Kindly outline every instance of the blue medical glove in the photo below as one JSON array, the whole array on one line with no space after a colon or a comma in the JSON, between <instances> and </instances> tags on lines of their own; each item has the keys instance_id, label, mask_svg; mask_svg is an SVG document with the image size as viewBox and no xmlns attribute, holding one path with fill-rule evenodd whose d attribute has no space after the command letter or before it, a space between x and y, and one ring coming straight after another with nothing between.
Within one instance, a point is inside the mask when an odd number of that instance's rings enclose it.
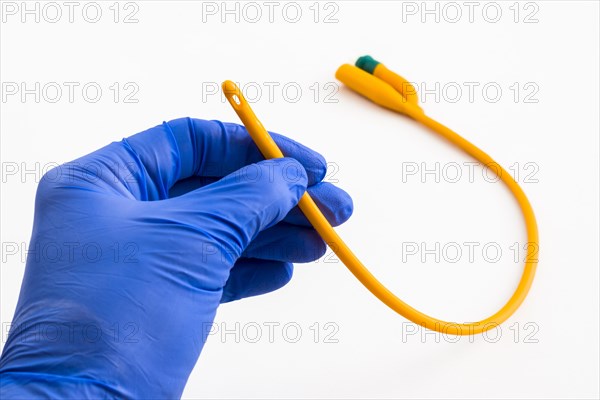
<instances>
[{"instance_id":1,"label":"blue medical glove","mask_svg":"<svg viewBox=\"0 0 600 400\"><path fill-rule=\"evenodd\" d=\"M34 225L23 283L10 335L0 360L0 398L129 398L162 399L179 397L203 347L219 304L276 290L291 280L293 262L308 262L323 256L326 246L295 205L307 188L332 224L338 225L348 219L353 209L350 197L336 186L322 182L327 166L322 156L285 137L273 134L275 140L288 158L264 161L243 126L212 121L178 119L109 145L93 153L48 172L41 181L36 196Z\"/></svg>"}]
</instances>

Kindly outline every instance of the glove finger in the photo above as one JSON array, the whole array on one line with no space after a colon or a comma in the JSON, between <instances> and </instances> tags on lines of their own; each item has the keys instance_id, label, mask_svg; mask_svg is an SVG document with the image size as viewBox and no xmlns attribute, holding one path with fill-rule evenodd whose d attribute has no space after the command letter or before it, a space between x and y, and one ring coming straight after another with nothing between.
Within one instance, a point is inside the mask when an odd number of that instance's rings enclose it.
<instances>
[{"instance_id":1,"label":"glove finger","mask_svg":"<svg viewBox=\"0 0 600 400\"><path fill-rule=\"evenodd\" d=\"M307 190L325 216L332 226L338 226L347 221L353 213L353 205L352 198L342 189L328 182L321 182L307 188ZM193 177L177 182L169 192L169 198L176 197L218 181L221 178L211 177ZM290 224L309 227L311 225L302 212L298 207L294 207L286 216L283 221Z\"/></svg>"},{"instance_id":2,"label":"glove finger","mask_svg":"<svg viewBox=\"0 0 600 400\"><path fill-rule=\"evenodd\" d=\"M353 202L351 197L342 189L328 182L322 182L308 188L308 192L313 198L318 207L332 226L339 226L348 220L351 216L353 212ZM287 223L307 227L312 226L300 209L296 206L287 214L283 221Z\"/></svg>"},{"instance_id":3,"label":"glove finger","mask_svg":"<svg viewBox=\"0 0 600 400\"><path fill-rule=\"evenodd\" d=\"M195 176L202 176L223 177L247 165L264 160L264 158L252 140L244 126L237 124L186 118L171 121L167 124L176 140L180 155L181 168L179 179ZM318 153L284 136L271 132L272 137L286 157L294 158L302 164L308 176L308 185L312 185L322 180L326 173L327 166L324 158Z\"/></svg>"},{"instance_id":4,"label":"glove finger","mask_svg":"<svg viewBox=\"0 0 600 400\"><path fill-rule=\"evenodd\" d=\"M247 258L240 258L231 270L222 294L221 303L226 303L248 297L265 294L276 290L284 286L291 280L293 273L293 263Z\"/></svg>"},{"instance_id":5,"label":"glove finger","mask_svg":"<svg viewBox=\"0 0 600 400\"><path fill-rule=\"evenodd\" d=\"M280 261L301 263L310 262L318 259L324 255L327 248L325 243L314 229L306 227L297 226L283 223L280 223L259 233L257 237L250 243L242 255L242 257L256 258Z\"/></svg>"},{"instance_id":6,"label":"glove finger","mask_svg":"<svg viewBox=\"0 0 600 400\"><path fill-rule=\"evenodd\" d=\"M263 161L243 168L214 183L167 201L162 217L183 227L191 228L203 236L213 239L232 265L259 232L278 223L297 203L306 190L307 177L303 167L298 161L288 158Z\"/></svg>"},{"instance_id":7,"label":"glove finger","mask_svg":"<svg viewBox=\"0 0 600 400\"><path fill-rule=\"evenodd\" d=\"M102 190L141 200L160 200L168 198L169 190L177 181L194 176L204 176L223 177L245 166L264 159L243 126L236 124L185 118L167 122L107 146L83 157L59 167L60 171L48 175L54 181L56 175L69 179L87 187L98 187ZM286 156L297 159L305 168L309 183L313 184L322 180L326 172L326 162L320 154L286 137L273 133L273 138Z\"/></svg>"}]
</instances>

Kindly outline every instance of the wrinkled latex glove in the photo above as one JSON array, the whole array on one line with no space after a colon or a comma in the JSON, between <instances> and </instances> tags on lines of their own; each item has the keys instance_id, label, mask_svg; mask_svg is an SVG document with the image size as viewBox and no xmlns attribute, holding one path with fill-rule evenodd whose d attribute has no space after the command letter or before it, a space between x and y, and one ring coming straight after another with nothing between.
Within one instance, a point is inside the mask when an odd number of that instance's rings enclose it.
<instances>
[{"instance_id":1,"label":"wrinkled latex glove","mask_svg":"<svg viewBox=\"0 0 600 400\"><path fill-rule=\"evenodd\" d=\"M93 153L48 172L41 181L36 196L34 225L24 279L10 334L0 361L1 399L42 397L63 398L179 398L203 347L219 304L276 290L291 280L293 262L309 262L323 255L327 247L295 205L307 188L332 224L337 225L350 218L353 202L345 192L323 181L327 166L322 156L283 136L272 134L287 158L265 161L242 126L214 121L178 119L109 145Z\"/></svg>"}]
</instances>

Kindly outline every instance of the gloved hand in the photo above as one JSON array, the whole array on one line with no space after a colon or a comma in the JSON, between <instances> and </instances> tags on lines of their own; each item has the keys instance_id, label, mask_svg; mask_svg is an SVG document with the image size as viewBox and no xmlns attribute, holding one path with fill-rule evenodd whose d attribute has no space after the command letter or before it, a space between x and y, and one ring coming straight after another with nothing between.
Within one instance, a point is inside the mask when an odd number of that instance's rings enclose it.
<instances>
[{"instance_id":1,"label":"gloved hand","mask_svg":"<svg viewBox=\"0 0 600 400\"><path fill-rule=\"evenodd\" d=\"M179 398L203 347L219 304L276 290L291 280L293 262L309 262L323 255L327 247L295 205L307 188L332 224L337 225L348 219L353 209L350 197L336 186L322 182L327 168L322 156L283 136L272 134L287 158L264 161L243 126L212 121L178 119L109 145L93 153L48 172L40 183L36 197L34 225L24 279L11 331L0 361L0 399L43 397L62 398Z\"/></svg>"}]
</instances>

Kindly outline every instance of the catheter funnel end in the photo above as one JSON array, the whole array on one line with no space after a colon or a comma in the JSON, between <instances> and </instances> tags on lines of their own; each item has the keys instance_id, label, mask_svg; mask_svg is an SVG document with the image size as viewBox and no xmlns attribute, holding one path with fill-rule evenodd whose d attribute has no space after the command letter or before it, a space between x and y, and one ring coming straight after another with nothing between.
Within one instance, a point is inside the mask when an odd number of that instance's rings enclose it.
<instances>
[{"instance_id":1,"label":"catheter funnel end","mask_svg":"<svg viewBox=\"0 0 600 400\"><path fill-rule=\"evenodd\" d=\"M355 65L359 68L368 73L373 74L375 69L375 68L381 63L369 56L370 55L364 55L366 56L359 57L356 62Z\"/></svg>"},{"instance_id":2,"label":"catheter funnel end","mask_svg":"<svg viewBox=\"0 0 600 400\"><path fill-rule=\"evenodd\" d=\"M377 104L384 107L409 116L422 112L419 107L409 102L401 93L396 90L389 84L377 77L355 66L348 64L344 64L336 71L336 78L353 90Z\"/></svg>"},{"instance_id":3,"label":"catheter funnel end","mask_svg":"<svg viewBox=\"0 0 600 400\"><path fill-rule=\"evenodd\" d=\"M399 93L404 98L405 102L410 104L420 112L422 112L419 104L417 91L413 85L401 76L385 67L382 63L374 59L369 54L358 58L355 64L358 68L376 77L389 85Z\"/></svg>"}]
</instances>

